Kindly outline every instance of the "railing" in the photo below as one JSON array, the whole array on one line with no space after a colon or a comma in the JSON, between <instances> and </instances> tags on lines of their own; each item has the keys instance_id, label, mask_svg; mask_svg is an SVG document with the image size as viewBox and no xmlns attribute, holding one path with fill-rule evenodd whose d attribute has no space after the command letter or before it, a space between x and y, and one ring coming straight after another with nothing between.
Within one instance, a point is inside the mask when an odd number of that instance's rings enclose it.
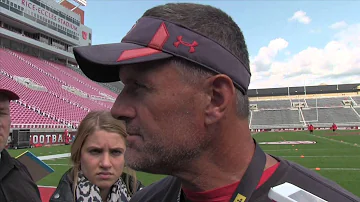
<instances>
[{"instance_id":1,"label":"railing","mask_svg":"<svg viewBox=\"0 0 360 202\"><path fill-rule=\"evenodd\" d=\"M46 128L50 129L53 128L67 128L67 126L63 124L11 124L11 128L13 129L17 129L19 128L23 129L28 128L26 129L37 128L46 129Z\"/></svg>"},{"instance_id":2,"label":"railing","mask_svg":"<svg viewBox=\"0 0 360 202\"><path fill-rule=\"evenodd\" d=\"M251 125L251 129L285 129L302 128L308 128L302 124L278 124L276 125ZM335 124L339 127L360 127L360 122L350 122L346 123L337 123ZM312 123L314 127L320 127L329 128L331 127L333 123Z\"/></svg>"},{"instance_id":3,"label":"railing","mask_svg":"<svg viewBox=\"0 0 360 202\"><path fill-rule=\"evenodd\" d=\"M360 114L357 112L353 106L350 106L351 108L360 119Z\"/></svg>"},{"instance_id":4,"label":"railing","mask_svg":"<svg viewBox=\"0 0 360 202\"><path fill-rule=\"evenodd\" d=\"M268 125L251 125L251 129L273 129L290 128L302 128L304 127L303 124L299 123L300 124L284 124Z\"/></svg>"},{"instance_id":5,"label":"railing","mask_svg":"<svg viewBox=\"0 0 360 202\"><path fill-rule=\"evenodd\" d=\"M249 100L252 101L262 101L281 100L302 99L317 99L328 98L347 97L353 96L355 97L360 95L356 92L351 92L349 93L338 93L320 94L293 95L275 96L257 97L249 97Z\"/></svg>"}]
</instances>

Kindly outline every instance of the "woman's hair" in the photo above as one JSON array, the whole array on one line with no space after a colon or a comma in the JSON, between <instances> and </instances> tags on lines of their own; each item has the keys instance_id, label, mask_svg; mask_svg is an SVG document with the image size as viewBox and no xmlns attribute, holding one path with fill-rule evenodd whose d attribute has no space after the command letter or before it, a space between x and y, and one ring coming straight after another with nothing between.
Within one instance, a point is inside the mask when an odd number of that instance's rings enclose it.
<instances>
[{"instance_id":1,"label":"woman's hair","mask_svg":"<svg viewBox=\"0 0 360 202\"><path fill-rule=\"evenodd\" d=\"M73 192L75 198L76 192L75 193L78 177L78 173L80 169L80 165L81 151L84 144L88 136L94 133L99 130L103 130L109 132L116 133L122 136L125 142L127 135L124 124L120 121L112 117L111 113L108 111L90 111L86 116L81 122L78 129L74 140L71 146L71 159L73 166L70 175L73 180ZM136 172L129 168L123 170L128 174L126 180L127 188L132 196L136 191L137 183ZM134 178L131 180L132 184L130 186L130 177Z\"/></svg>"}]
</instances>

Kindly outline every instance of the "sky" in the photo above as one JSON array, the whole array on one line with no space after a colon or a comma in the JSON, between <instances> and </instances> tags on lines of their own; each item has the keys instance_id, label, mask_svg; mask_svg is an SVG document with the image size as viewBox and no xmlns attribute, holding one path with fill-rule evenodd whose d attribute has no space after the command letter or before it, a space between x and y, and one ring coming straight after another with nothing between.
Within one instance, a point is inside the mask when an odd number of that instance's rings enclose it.
<instances>
[{"instance_id":1,"label":"sky","mask_svg":"<svg viewBox=\"0 0 360 202\"><path fill-rule=\"evenodd\" d=\"M249 89L327 84L360 83L360 1L334 1L316 0L308 1L292 0L272 1L268 0L226 1L165 1L135 0L131 1L119 0L87 0L87 7L81 7L85 12L85 25L91 28L93 33L92 37L93 45L99 44L120 42L125 35L142 14L149 8L169 2L190 2L210 5L219 8L229 14L238 25L243 32L250 55L252 76Z\"/></svg>"}]
</instances>

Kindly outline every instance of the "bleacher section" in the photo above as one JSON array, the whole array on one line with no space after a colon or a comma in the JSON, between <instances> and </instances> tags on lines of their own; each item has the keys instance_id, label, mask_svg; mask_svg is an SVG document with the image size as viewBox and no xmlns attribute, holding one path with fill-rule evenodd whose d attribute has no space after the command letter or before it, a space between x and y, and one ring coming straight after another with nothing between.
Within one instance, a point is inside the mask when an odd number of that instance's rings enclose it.
<instances>
[{"instance_id":1,"label":"bleacher section","mask_svg":"<svg viewBox=\"0 0 360 202\"><path fill-rule=\"evenodd\" d=\"M352 99L356 102L357 106L360 106L360 96L356 97L352 97Z\"/></svg>"},{"instance_id":2,"label":"bleacher section","mask_svg":"<svg viewBox=\"0 0 360 202\"><path fill-rule=\"evenodd\" d=\"M257 104L259 109L284 109L291 108L291 104L290 100L278 100L272 101L274 100L270 100L268 101L254 101L250 102L253 104Z\"/></svg>"},{"instance_id":3,"label":"bleacher section","mask_svg":"<svg viewBox=\"0 0 360 202\"><path fill-rule=\"evenodd\" d=\"M339 107L343 106L342 101L343 100L350 100L350 98L348 97L342 97L338 98L325 98L317 99L317 106L320 107ZM307 105L310 107L316 107L316 99L306 99Z\"/></svg>"},{"instance_id":4,"label":"bleacher section","mask_svg":"<svg viewBox=\"0 0 360 202\"><path fill-rule=\"evenodd\" d=\"M254 111L252 114L252 128L272 127L272 126L276 125L280 127L282 126L289 125L300 125L300 119L299 112L296 110L266 110L262 111Z\"/></svg>"},{"instance_id":5,"label":"bleacher section","mask_svg":"<svg viewBox=\"0 0 360 202\"><path fill-rule=\"evenodd\" d=\"M37 126L45 128L64 128L64 125L57 122L47 117L42 115L38 112L28 108L16 102L11 102L10 106L10 110L12 114L12 117L11 115L12 120L11 127L14 128L32 128L36 126Z\"/></svg>"},{"instance_id":6,"label":"bleacher section","mask_svg":"<svg viewBox=\"0 0 360 202\"><path fill-rule=\"evenodd\" d=\"M360 122L360 117L355 114L352 108L319 108L318 110L318 121L315 123L343 123ZM317 119L316 114L316 109L311 109L309 110L303 110L304 117L307 122Z\"/></svg>"},{"instance_id":7,"label":"bleacher section","mask_svg":"<svg viewBox=\"0 0 360 202\"><path fill-rule=\"evenodd\" d=\"M69 126L75 128L82 119L90 110L105 109L110 109L117 95L117 94L108 89L101 86L67 67L63 66L20 53L4 49L0 49L0 69L1 75L0 85L13 90L18 93L21 98L18 103L13 102L11 107L14 124L35 124L31 127L44 127L40 124L54 124L54 127L59 127L56 125ZM24 115L20 112L21 107L37 114L37 116ZM23 106L19 107L20 102ZM29 112L28 114L34 114Z\"/></svg>"},{"instance_id":8,"label":"bleacher section","mask_svg":"<svg viewBox=\"0 0 360 202\"><path fill-rule=\"evenodd\" d=\"M18 52L6 49L0 49L0 85L16 92L20 95L20 100L11 102L12 128L62 128L67 127L76 129L79 123L90 110L105 109L109 110L112 106L115 99L123 87L122 82L106 83L96 83L87 78L80 69L74 66L68 67L52 62L47 61ZM353 94L349 95L341 94L337 96L332 95L327 97L323 95L317 97L313 95L278 96L264 97L251 97L250 101L251 107L251 113L249 124L252 129L289 128L303 128L309 123L319 127L330 127L331 123L335 123L339 126L360 126L360 95Z\"/></svg>"},{"instance_id":9,"label":"bleacher section","mask_svg":"<svg viewBox=\"0 0 360 202\"><path fill-rule=\"evenodd\" d=\"M356 112L360 115L360 108L354 108Z\"/></svg>"},{"instance_id":10,"label":"bleacher section","mask_svg":"<svg viewBox=\"0 0 360 202\"><path fill-rule=\"evenodd\" d=\"M306 124L311 123L316 127L330 127L332 123L336 123L339 126L360 126L360 96L354 96L350 97L327 97L315 99L313 98L308 99L292 97L287 99L283 97L281 100L274 100L274 96L271 100L266 100L259 101L252 99L249 104L256 104L258 107L253 107L250 123L250 127L253 129L288 128L301 128L306 126ZM298 108L292 106L291 102L299 102L304 103L304 107ZM353 103L347 106L342 102L345 100Z\"/></svg>"},{"instance_id":11,"label":"bleacher section","mask_svg":"<svg viewBox=\"0 0 360 202\"><path fill-rule=\"evenodd\" d=\"M75 106L48 92L35 91L31 90L11 79L6 77L1 77L0 85L8 89L15 91L21 97L20 102L31 109L35 110L55 118L59 123L66 124L74 122L78 122L86 115L88 111L79 107ZM35 122L36 117L27 117L29 118L28 122L30 123ZM21 114L17 114L15 111L14 117L20 116Z\"/></svg>"}]
</instances>

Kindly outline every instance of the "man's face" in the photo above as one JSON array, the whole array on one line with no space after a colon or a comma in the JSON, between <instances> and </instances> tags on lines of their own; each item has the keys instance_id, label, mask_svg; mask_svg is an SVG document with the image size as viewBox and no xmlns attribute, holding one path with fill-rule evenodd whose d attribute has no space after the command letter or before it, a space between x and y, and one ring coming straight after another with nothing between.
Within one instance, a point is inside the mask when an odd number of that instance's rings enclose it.
<instances>
[{"instance_id":1,"label":"man's face","mask_svg":"<svg viewBox=\"0 0 360 202\"><path fill-rule=\"evenodd\" d=\"M9 101L5 95L0 94L0 152L4 149L8 139L10 131L10 125L11 121L10 116Z\"/></svg>"},{"instance_id":2,"label":"man's face","mask_svg":"<svg viewBox=\"0 0 360 202\"><path fill-rule=\"evenodd\" d=\"M204 116L204 94L198 89L184 83L177 69L169 65L164 65L155 67L146 67L132 66L120 68L120 77L125 86L117 98L111 111L114 117L126 120L126 127L129 134L128 140L128 147L125 153L125 161L128 166L134 169L146 172L168 174L179 168L183 168L183 163L191 160L197 157L202 150L209 144L209 137L205 137Z\"/></svg>"}]
</instances>

